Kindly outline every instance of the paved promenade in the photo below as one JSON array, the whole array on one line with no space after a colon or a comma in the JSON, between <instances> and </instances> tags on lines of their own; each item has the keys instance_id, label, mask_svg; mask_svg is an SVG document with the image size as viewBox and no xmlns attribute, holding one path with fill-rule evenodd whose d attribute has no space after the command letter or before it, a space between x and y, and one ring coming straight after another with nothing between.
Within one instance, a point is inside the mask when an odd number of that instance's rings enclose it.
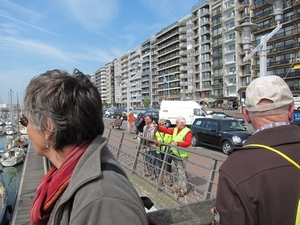
<instances>
[{"instance_id":1,"label":"paved promenade","mask_svg":"<svg viewBox=\"0 0 300 225\"><path fill-rule=\"evenodd\" d=\"M13 214L13 219L11 225L25 225L29 224L29 216L30 206L32 202L37 187L39 183L44 175L43 163L43 159L35 153L34 149L30 146L28 150L27 156L24 165L23 172L20 184L18 198L16 201L15 210Z\"/></svg>"}]
</instances>

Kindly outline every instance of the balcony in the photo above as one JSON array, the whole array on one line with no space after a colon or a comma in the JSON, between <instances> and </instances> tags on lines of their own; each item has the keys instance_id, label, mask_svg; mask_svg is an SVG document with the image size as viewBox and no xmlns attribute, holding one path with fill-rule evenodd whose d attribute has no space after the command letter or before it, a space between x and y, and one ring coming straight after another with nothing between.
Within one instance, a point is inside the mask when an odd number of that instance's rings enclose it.
<instances>
[{"instance_id":1,"label":"balcony","mask_svg":"<svg viewBox=\"0 0 300 225\"><path fill-rule=\"evenodd\" d=\"M182 34L182 33L186 33L186 27L180 27L179 29L179 33Z\"/></svg>"},{"instance_id":2,"label":"balcony","mask_svg":"<svg viewBox=\"0 0 300 225\"><path fill-rule=\"evenodd\" d=\"M180 66L180 71L187 71L187 66Z\"/></svg>"},{"instance_id":3,"label":"balcony","mask_svg":"<svg viewBox=\"0 0 300 225\"><path fill-rule=\"evenodd\" d=\"M179 38L180 41L185 41L187 37L185 34L184 35L180 35Z\"/></svg>"},{"instance_id":4,"label":"balcony","mask_svg":"<svg viewBox=\"0 0 300 225\"><path fill-rule=\"evenodd\" d=\"M178 53L182 56L186 56L187 54L187 50L182 50Z\"/></svg>"},{"instance_id":5,"label":"balcony","mask_svg":"<svg viewBox=\"0 0 300 225\"><path fill-rule=\"evenodd\" d=\"M181 43L180 42L179 47L182 49L186 49L187 47L187 43L185 42Z\"/></svg>"}]
</instances>

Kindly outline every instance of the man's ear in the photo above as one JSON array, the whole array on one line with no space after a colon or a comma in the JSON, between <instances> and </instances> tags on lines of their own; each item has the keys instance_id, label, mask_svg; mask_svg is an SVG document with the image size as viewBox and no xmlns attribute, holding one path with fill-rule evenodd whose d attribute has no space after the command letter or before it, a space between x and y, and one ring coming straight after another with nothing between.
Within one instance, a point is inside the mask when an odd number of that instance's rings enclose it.
<instances>
[{"instance_id":1,"label":"man's ear","mask_svg":"<svg viewBox=\"0 0 300 225\"><path fill-rule=\"evenodd\" d=\"M293 119L294 106L294 102L293 104L289 106L288 115L289 122L290 121L294 120Z\"/></svg>"},{"instance_id":2,"label":"man's ear","mask_svg":"<svg viewBox=\"0 0 300 225\"><path fill-rule=\"evenodd\" d=\"M246 107L243 107L243 114L246 121L250 124L251 124L251 118L250 118L248 110L247 111Z\"/></svg>"}]
</instances>

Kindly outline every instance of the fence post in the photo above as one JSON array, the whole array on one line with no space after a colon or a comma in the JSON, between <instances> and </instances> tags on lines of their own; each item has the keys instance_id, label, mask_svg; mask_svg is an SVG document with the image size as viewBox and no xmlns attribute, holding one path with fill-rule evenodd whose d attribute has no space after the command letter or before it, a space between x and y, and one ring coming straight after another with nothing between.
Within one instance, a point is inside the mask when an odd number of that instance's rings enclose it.
<instances>
[{"instance_id":1,"label":"fence post","mask_svg":"<svg viewBox=\"0 0 300 225\"><path fill-rule=\"evenodd\" d=\"M166 170L166 161L167 157L171 157L169 156L170 146L166 146L164 154L164 159L161 160L163 160L162 165L160 169L160 173L158 179L157 187L156 188L156 192L158 192L161 186L162 188L163 184L164 174ZM157 160L159 160L158 158Z\"/></svg>"},{"instance_id":2,"label":"fence post","mask_svg":"<svg viewBox=\"0 0 300 225\"><path fill-rule=\"evenodd\" d=\"M212 163L210 172L208 178L208 182L206 186L206 190L205 190L203 198L205 199L203 200L208 200L209 193L211 193L212 189L212 184L215 178L215 173L217 165L217 161L216 159L212 159Z\"/></svg>"},{"instance_id":3,"label":"fence post","mask_svg":"<svg viewBox=\"0 0 300 225\"><path fill-rule=\"evenodd\" d=\"M140 154L140 150L143 142L143 138L140 136L137 137L139 141L138 140L138 144L137 146L135 155L133 161L133 165L131 170L131 174L132 172L133 174L136 169L138 159Z\"/></svg>"},{"instance_id":4,"label":"fence post","mask_svg":"<svg viewBox=\"0 0 300 225\"><path fill-rule=\"evenodd\" d=\"M116 159L120 160L119 159L119 154L121 150L122 145L124 137L124 134L126 133L122 132L119 145L117 150Z\"/></svg>"}]
</instances>

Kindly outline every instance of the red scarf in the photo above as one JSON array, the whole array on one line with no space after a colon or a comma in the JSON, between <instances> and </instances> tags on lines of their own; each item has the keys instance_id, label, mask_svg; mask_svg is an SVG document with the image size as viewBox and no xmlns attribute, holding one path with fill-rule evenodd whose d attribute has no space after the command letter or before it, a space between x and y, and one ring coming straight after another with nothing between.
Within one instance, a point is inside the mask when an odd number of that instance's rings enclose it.
<instances>
[{"instance_id":1,"label":"red scarf","mask_svg":"<svg viewBox=\"0 0 300 225\"><path fill-rule=\"evenodd\" d=\"M89 144L90 143L84 143L83 145L77 146L72 147L63 163L59 169L53 166L49 170L40 183L37 189L33 202L31 206L30 215L30 225L46 225L48 222L51 213L57 201L67 187L69 183L74 169L81 157L85 151Z\"/></svg>"}]
</instances>

